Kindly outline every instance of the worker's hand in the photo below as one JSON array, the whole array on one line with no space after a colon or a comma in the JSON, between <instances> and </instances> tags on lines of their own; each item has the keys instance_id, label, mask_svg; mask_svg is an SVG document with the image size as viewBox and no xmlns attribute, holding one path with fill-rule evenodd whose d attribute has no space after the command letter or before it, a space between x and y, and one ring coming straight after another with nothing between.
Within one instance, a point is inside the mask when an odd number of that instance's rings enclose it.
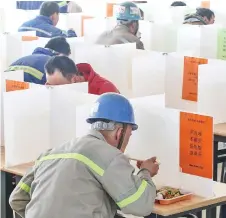
<instances>
[{"instance_id":1,"label":"worker's hand","mask_svg":"<svg viewBox=\"0 0 226 218\"><path fill-rule=\"evenodd\" d=\"M141 163L138 163L137 161L137 167L138 165L138 164L141 166L137 168L143 169L141 168L147 169L150 173L151 177L155 177L153 176L157 175L159 168L159 164L156 160L156 157L152 157L152 158L146 160L141 162Z\"/></svg>"}]
</instances>

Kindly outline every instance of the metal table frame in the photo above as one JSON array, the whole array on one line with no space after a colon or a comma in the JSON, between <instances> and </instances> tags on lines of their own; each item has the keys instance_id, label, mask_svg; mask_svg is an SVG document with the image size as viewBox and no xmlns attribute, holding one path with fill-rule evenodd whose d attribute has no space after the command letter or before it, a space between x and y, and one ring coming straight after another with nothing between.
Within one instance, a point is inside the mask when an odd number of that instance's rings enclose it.
<instances>
[{"instance_id":1,"label":"metal table frame","mask_svg":"<svg viewBox=\"0 0 226 218\"><path fill-rule=\"evenodd\" d=\"M12 174L2 171L1 172L1 218L13 218L13 212L8 202L9 202L9 199L10 195L14 188L13 183L13 178Z\"/></svg>"}]
</instances>

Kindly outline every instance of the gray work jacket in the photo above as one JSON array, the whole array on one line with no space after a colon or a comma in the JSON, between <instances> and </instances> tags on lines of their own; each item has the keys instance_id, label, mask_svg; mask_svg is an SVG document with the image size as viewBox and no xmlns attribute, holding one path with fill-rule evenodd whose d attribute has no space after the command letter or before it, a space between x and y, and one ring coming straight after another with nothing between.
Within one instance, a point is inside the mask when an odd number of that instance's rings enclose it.
<instances>
[{"instance_id":1,"label":"gray work jacket","mask_svg":"<svg viewBox=\"0 0 226 218\"><path fill-rule=\"evenodd\" d=\"M129 32L129 30L127 26L123 25L117 25L113 30L102 33L98 38L96 42L96 44L107 45L123 44L128 43L136 43L136 48L144 50L144 48L143 44L138 37Z\"/></svg>"},{"instance_id":2,"label":"gray work jacket","mask_svg":"<svg viewBox=\"0 0 226 218\"><path fill-rule=\"evenodd\" d=\"M132 214L136 216L145 216L151 213L155 201L156 193L156 188L147 170L143 169L136 175L134 175L134 169L130 164L128 158L120 151L106 142L102 134L96 131L91 131L85 136L66 143L60 147L51 149L39 157L35 165L22 179L13 192L10 197L10 204L13 210L22 217L31 218L113 218L118 208L124 213Z\"/></svg>"}]
</instances>

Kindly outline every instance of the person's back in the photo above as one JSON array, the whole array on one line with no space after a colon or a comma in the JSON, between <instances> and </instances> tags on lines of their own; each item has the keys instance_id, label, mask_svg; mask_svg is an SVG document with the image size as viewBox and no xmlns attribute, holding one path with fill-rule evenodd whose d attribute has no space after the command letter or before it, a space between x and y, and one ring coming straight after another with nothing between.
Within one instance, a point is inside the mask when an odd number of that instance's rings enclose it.
<instances>
[{"instance_id":1,"label":"person's back","mask_svg":"<svg viewBox=\"0 0 226 218\"><path fill-rule=\"evenodd\" d=\"M46 82L46 78L44 68L45 63L49 60L50 57L54 55L54 52L48 49L42 48L36 48L32 55L29 55L21 58L11 64L7 71L23 70L24 72L24 81L27 82L39 84L45 84Z\"/></svg>"},{"instance_id":2,"label":"person's back","mask_svg":"<svg viewBox=\"0 0 226 218\"><path fill-rule=\"evenodd\" d=\"M57 37L50 39L46 45L45 44L45 48L36 48L32 54L21 58L12 63L6 71L24 70L24 81L39 84L45 84L46 82L45 67L44 67L48 60L52 57L61 54L66 56L70 55L71 51L70 50L70 46L64 37Z\"/></svg>"},{"instance_id":3,"label":"person's back","mask_svg":"<svg viewBox=\"0 0 226 218\"><path fill-rule=\"evenodd\" d=\"M120 152L110 146L106 146L104 142L100 143L99 139L92 135L88 135L80 139L74 140L66 144L59 148L55 148L48 153L45 160L41 161L35 169L35 176L31 186L31 200L26 209L26 218L45 218L49 217L60 218L65 217L69 218L76 217L100 217L113 218L117 208L112 200L108 197L99 181L102 180L103 172L107 171L107 167L110 163ZM108 210L114 205L115 205L115 209L111 211ZM84 164L87 159L90 160ZM112 215L108 216L110 212Z\"/></svg>"},{"instance_id":4,"label":"person's back","mask_svg":"<svg viewBox=\"0 0 226 218\"><path fill-rule=\"evenodd\" d=\"M21 25L18 30L19 32L30 31L36 31L36 35L40 37L44 37L51 38L57 36L72 37L76 37L76 33L72 30L64 31L56 27L57 24L59 20L59 9L60 11L58 4L54 2L44 2L41 7L40 10L40 15L33 19L26 22Z\"/></svg>"},{"instance_id":5,"label":"person's back","mask_svg":"<svg viewBox=\"0 0 226 218\"><path fill-rule=\"evenodd\" d=\"M133 34L128 31L128 27L124 25L117 25L113 30L102 33L98 38L96 42L97 44L108 45L122 44L129 43L136 43L137 47L137 49L143 49L143 44L138 37L133 35Z\"/></svg>"},{"instance_id":6,"label":"person's back","mask_svg":"<svg viewBox=\"0 0 226 218\"><path fill-rule=\"evenodd\" d=\"M202 17L196 14L189 14L191 15L187 15L185 16L183 24L196 25L207 25L207 24L203 19Z\"/></svg>"},{"instance_id":7,"label":"person's back","mask_svg":"<svg viewBox=\"0 0 226 218\"><path fill-rule=\"evenodd\" d=\"M117 21L117 25L114 29L110 31L106 31L100 35L96 41L96 44L109 45L119 44L132 43L136 43L136 48L139 49L144 49L143 43L140 41L140 37L136 36L139 34L139 22L142 18L140 12L140 10L134 3L130 2L126 2L119 5L118 11L116 15Z\"/></svg>"},{"instance_id":8,"label":"person's back","mask_svg":"<svg viewBox=\"0 0 226 218\"><path fill-rule=\"evenodd\" d=\"M135 123L134 116L134 112L131 103L123 96L113 93L107 93L99 97L91 110L90 116L85 120L91 125L91 129L88 134L83 137L72 140L59 147L51 149L39 157L34 167L24 176L11 195L9 202L13 210L22 217L31 218L63 218L61 217L72 218L76 217L83 218L112 218L116 215L116 210L119 209L124 213L131 214L137 216L146 216L150 214L153 208L156 196L156 188L151 178L157 174L159 167L155 157L142 161L139 166L140 170L136 176L134 173L134 168L130 165L129 160L123 153L127 146L133 131L137 130L139 126Z\"/></svg>"},{"instance_id":9,"label":"person's back","mask_svg":"<svg viewBox=\"0 0 226 218\"><path fill-rule=\"evenodd\" d=\"M215 16L214 12L209 9L205 8L197 8L195 13L191 14L185 15L184 22L184 24L197 25L210 25L214 23L215 21Z\"/></svg>"}]
</instances>

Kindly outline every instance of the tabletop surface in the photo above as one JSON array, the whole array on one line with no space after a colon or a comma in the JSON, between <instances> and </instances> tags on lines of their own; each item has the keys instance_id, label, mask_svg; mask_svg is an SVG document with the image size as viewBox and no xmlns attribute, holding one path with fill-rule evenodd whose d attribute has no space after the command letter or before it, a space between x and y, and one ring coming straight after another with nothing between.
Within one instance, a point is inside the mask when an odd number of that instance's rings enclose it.
<instances>
[{"instance_id":1,"label":"tabletop surface","mask_svg":"<svg viewBox=\"0 0 226 218\"><path fill-rule=\"evenodd\" d=\"M219 203L224 202L226 203L226 184L215 182L214 185L214 195L216 196L209 198L204 198L197 196L193 196L191 200L183 201L170 205L163 205L155 204L153 212L154 213L159 214L157 215L167 216L180 213L194 209L207 206L210 205ZM4 149L5 148L1 147L1 171L3 171L11 173L16 175L23 176L29 168L33 166L34 163L27 163L12 167L5 167L4 164Z\"/></svg>"},{"instance_id":2,"label":"tabletop surface","mask_svg":"<svg viewBox=\"0 0 226 218\"><path fill-rule=\"evenodd\" d=\"M223 124L215 124L214 127L214 133L215 135L224 136L226 137L226 123L221 123Z\"/></svg>"}]
</instances>

